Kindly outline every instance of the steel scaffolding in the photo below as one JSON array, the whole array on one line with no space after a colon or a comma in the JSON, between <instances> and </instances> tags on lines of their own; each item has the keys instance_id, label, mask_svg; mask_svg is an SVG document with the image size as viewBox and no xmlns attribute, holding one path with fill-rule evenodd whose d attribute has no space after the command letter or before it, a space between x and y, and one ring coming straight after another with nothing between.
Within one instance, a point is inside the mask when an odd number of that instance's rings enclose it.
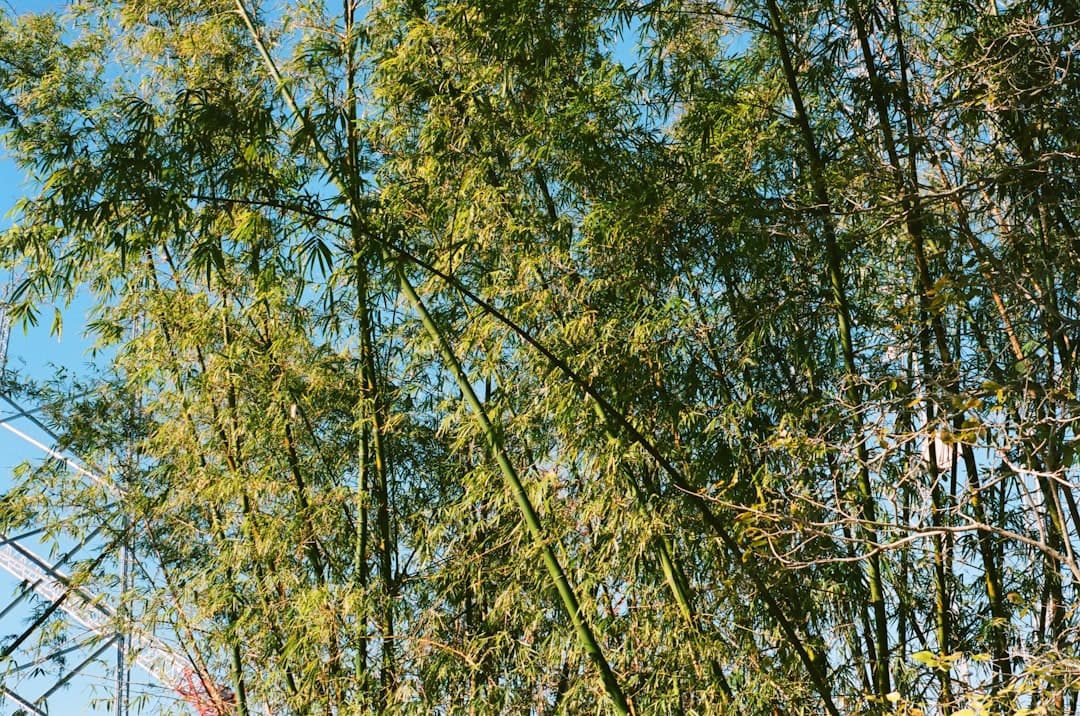
<instances>
[{"instance_id":1,"label":"steel scaffolding","mask_svg":"<svg viewBox=\"0 0 1080 716\"><path fill-rule=\"evenodd\" d=\"M70 547L53 563L39 555L45 530L36 528L14 535L0 534L0 569L19 580L13 597L0 610L0 619L13 615L29 616L30 626L0 645L0 700L16 704L17 712L32 716L48 716L48 699L94 665L105 666L107 652L114 650L112 711L115 716L127 716L131 699L131 669L138 666L168 693L176 694L203 716L216 716L228 706L230 691L218 688L219 703L227 704L219 711L188 659L143 627L134 614L128 613L120 596L131 587L132 576L130 547L121 540L102 546L100 538L108 523L105 517L99 527ZM9 326L7 313L0 306L0 403L6 403L11 412L0 417L0 428L45 457L65 464L72 473L105 492L123 521L118 534L125 534L128 524L123 508L123 488L55 448L57 437L34 411L23 407L8 394L6 367ZM49 654L18 663L12 658L23 645L31 642L54 617L85 630L81 636L65 641ZM96 592L66 572L80 551L98 551L89 561L97 572L114 566L115 587L106 592ZM35 697L26 695L27 672L35 674L32 686L41 693ZM67 657L81 658L74 666L66 668ZM62 543L52 534L53 550ZM47 685L42 691L39 683L44 675Z\"/></svg>"}]
</instances>

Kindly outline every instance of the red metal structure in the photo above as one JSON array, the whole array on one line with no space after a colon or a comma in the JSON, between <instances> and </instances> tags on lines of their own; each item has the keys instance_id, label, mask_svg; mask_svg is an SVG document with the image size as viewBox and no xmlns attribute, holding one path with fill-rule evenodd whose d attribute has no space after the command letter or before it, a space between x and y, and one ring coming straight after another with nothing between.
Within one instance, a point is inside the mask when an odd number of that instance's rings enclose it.
<instances>
[{"instance_id":1,"label":"red metal structure","mask_svg":"<svg viewBox=\"0 0 1080 716\"><path fill-rule=\"evenodd\" d=\"M194 670L189 668L185 672L183 684L176 689L195 710L198 716L226 716L232 712L236 699L232 690L227 687L218 687L216 696L210 692Z\"/></svg>"}]
</instances>

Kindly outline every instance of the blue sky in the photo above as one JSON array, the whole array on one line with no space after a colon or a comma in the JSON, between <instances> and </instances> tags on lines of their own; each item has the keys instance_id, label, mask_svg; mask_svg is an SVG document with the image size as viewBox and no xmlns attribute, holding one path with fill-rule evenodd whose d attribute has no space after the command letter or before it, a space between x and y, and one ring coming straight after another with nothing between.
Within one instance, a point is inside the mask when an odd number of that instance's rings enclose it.
<instances>
[{"instance_id":1,"label":"blue sky","mask_svg":"<svg viewBox=\"0 0 1080 716\"><path fill-rule=\"evenodd\" d=\"M59 365L77 372L88 360L87 350L90 343L82 336L86 306L77 304L64 309L64 330L61 337L50 335L52 308L42 310L42 324L25 330L19 325L12 326L8 351L8 367L34 378L44 378L52 374ZM72 680L71 684L49 699L50 712L56 714L111 713L104 702L91 712L91 700L106 697L113 691L112 682L101 667L91 667ZM20 197L35 190L29 178L0 150L0 229L7 228L13 222L12 210ZM0 431L0 491L11 486L12 468L21 462L44 457L40 452L5 431ZM46 0L1 0L4 12L19 14L60 9L63 3ZM30 615L26 608L20 607L0 620L0 638L23 631ZM18 691L23 696L33 700L53 684L57 674L47 674L46 678L24 682ZM4 607L17 586L17 580L0 572L0 608ZM137 669L132 674L132 691L139 694L147 688L147 676ZM11 714L16 708L10 699L0 706L0 714ZM34 434L34 428L24 420L12 423L20 430ZM77 653L69 656L68 664L73 666L86 655ZM103 657L111 663L115 657L111 651ZM38 430L33 437L49 442ZM0 416L12 413L3 405ZM8 275L0 274L0 281L10 280ZM158 712L158 708L151 706L148 712Z\"/></svg>"}]
</instances>

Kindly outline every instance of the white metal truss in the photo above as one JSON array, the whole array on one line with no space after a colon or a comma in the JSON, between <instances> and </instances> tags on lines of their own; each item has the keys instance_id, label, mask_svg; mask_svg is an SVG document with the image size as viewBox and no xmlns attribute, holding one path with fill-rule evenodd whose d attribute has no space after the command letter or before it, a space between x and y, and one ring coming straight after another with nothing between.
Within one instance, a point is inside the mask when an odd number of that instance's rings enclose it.
<instances>
[{"instance_id":1,"label":"white metal truss","mask_svg":"<svg viewBox=\"0 0 1080 716\"><path fill-rule=\"evenodd\" d=\"M102 598L81 587L72 584L70 578L16 543L8 541L0 545L0 567L14 576L51 604L55 604L74 621L103 639L110 640L118 638L116 615L113 609L105 604ZM160 640L139 630L134 623L122 624L124 632L129 635L135 664L159 681L163 685L174 691L184 686L189 667L184 660Z\"/></svg>"},{"instance_id":2,"label":"white metal truss","mask_svg":"<svg viewBox=\"0 0 1080 716\"><path fill-rule=\"evenodd\" d=\"M105 594L95 594L90 588L75 583L60 567L79 547L71 551L54 564L41 557L22 542L40 530L12 537L0 533L0 568L22 584L21 593L0 612L1 618L32 592L44 600L47 613L58 611L88 632L89 638L52 654L52 658L77 651L90 654L76 666L68 670L39 697L31 699L0 682L0 693L30 716L46 716L45 703L48 698L111 648L116 651L116 675L115 716L126 716L131 665L139 667L166 689L184 695L192 690L192 670L186 660L167 644L141 627L136 620L120 618ZM12 424L16 420L27 421L55 442L56 436L30 410L26 410L6 395L0 394L0 398L14 409L14 413L0 418L0 427L55 460L62 462L88 482L97 485L114 500L122 500L125 492L114 482L102 477ZM121 546L119 555L121 572L127 571L126 554ZM9 675L15 675L24 669L16 667L9 670ZM86 538L92 541L101 528ZM33 666L40 669L42 662L38 661Z\"/></svg>"},{"instance_id":3,"label":"white metal truss","mask_svg":"<svg viewBox=\"0 0 1080 716\"><path fill-rule=\"evenodd\" d=\"M119 615L104 596L76 583L59 568L76 550L71 551L53 565L18 541L29 535L9 537L0 533L0 568L21 581L22 591L0 613L1 618L30 593L38 594L46 603L46 614L59 611L88 631L89 637L52 653L50 658L77 652L90 653L79 664L67 670L40 696L32 701L0 681L0 698L8 698L29 716L48 716L45 701L95 660L99 660L109 648L116 649L116 673L115 716L126 716L130 685L130 665L138 666L165 688L180 695L201 713L219 713L217 708L206 707L208 700L195 695L209 696L195 678L195 670L185 657L146 629L136 620ZM113 501L122 502L126 494L120 485L80 465L77 461L12 425L12 421L25 420L56 444L57 436L30 410L25 409L1 391L0 399L14 409L14 413L0 417L0 427L53 459L63 463L72 471L105 491ZM10 321L3 304L7 291L4 286L0 300L0 379L5 378ZM130 577L128 557L124 547L119 546L121 592ZM37 660L9 669L9 674L40 667L45 661ZM100 527L86 539L93 539Z\"/></svg>"}]
</instances>

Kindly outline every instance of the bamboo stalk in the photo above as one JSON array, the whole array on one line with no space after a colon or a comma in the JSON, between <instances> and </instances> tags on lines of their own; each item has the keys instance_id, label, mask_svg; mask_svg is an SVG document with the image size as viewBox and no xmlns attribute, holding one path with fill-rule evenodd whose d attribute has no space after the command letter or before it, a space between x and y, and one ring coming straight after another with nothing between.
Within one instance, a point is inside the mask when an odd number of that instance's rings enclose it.
<instances>
[{"instance_id":1,"label":"bamboo stalk","mask_svg":"<svg viewBox=\"0 0 1080 716\"><path fill-rule=\"evenodd\" d=\"M904 215L904 226L914 251L919 287L920 310L929 321L947 382L958 388L959 377L954 369L940 312L931 310L929 298L933 283L926 254L922 215L922 202L918 187L918 152L911 148L906 166L901 161L889 117L888 106L879 72L871 50L865 20L854 5L850 4L867 72L871 82L871 92L889 161L895 172ZM1003 599L1002 577L993 552L991 536L984 530L978 530L977 540L985 574L984 584L991 609L992 621L990 633L995 666L1000 676L996 689L1011 676L1011 664L1008 657L1005 633L1008 615ZM909 146L913 143L915 135L914 118L909 85L909 70L898 1L891 0L891 25L898 48L900 67L900 99ZM980 488L977 466L970 445L960 445L968 481L977 496ZM974 500L972 506L979 524L986 524L985 511L980 500ZM952 425L958 430L964 419L961 414L952 416ZM927 355L924 375L932 376L930 361Z\"/></svg>"},{"instance_id":2,"label":"bamboo stalk","mask_svg":"<svg viewBox=\"0 0 1080 716\"><path fill-rule=\"evenodd\" d=\"M399 261L395 268L398 275L401 289L418 315L425 330L437 346L445 364L453 376L485 437L489 452L493 455L522 515L534 544L540 551L546 569L553 582L585 652L600 672L603 683L610 700L618 713L628 715L632 712L631 706L583 614L577 597L546 535L539 518L516 471L505 452L500 434L490 420L461 365L442 332L436 324L405 274Z\"/></svg>"},{"instance_id":3,"label":"bamboo stalk","mask_svg":"<svg viewBox=\"0 0 1080 716\"><path fill-rule=\"evenodd\" d=\"M810 164L810 180L815 202L815 213L822 219L828 279L835 309L845 371L850 376L845 398L856 412L862 403L861 392L854 380L857 372L853 342L853 322L847 295L841 255L837 239L830 198L824 175L825 167L802 95L777 0L767 0L771 30L779 52L784 75L795 110L795 118ZM889 656L889 629L881 568L881 552L872 548L877 542L876 532L869 526L876 523L876 509L868 465L869 458L865 442L857 436L856 444L858 500L863 524L859 530L871 547L866 563L870 607L874 617L874 648L872 652L872 663L877 694L883 701L890 691Z\"/></svg>"},{"instance_id":4,"label":"bamboo stalk","mask_svg":"<svg viewBox=\"0 0 1080 716\"><path fill-rule=\"evenodd\" d=\"M436 343L447 367L451 372L473 414L508 485L534 542L541 552L543 562L585 652L600 672L605 691L617 713L627 716L632 712L630 703L582 613L579 601L545 534L537 513L503 447L500 436L492 424L441 329L436 325L405 273L399 260L394 262L401 289L431 339ZM300 122L307 125L307 119L280 74L242 0L236 0L236 7L267 69L289 107ZM360 213L356 200L341 177L336 165L326 153L313 132L310 139L318 158L336 185L349 198L351 213L358 218ZM384 259L394 260L385 252Z\"/></svg>"}]
</instances>

